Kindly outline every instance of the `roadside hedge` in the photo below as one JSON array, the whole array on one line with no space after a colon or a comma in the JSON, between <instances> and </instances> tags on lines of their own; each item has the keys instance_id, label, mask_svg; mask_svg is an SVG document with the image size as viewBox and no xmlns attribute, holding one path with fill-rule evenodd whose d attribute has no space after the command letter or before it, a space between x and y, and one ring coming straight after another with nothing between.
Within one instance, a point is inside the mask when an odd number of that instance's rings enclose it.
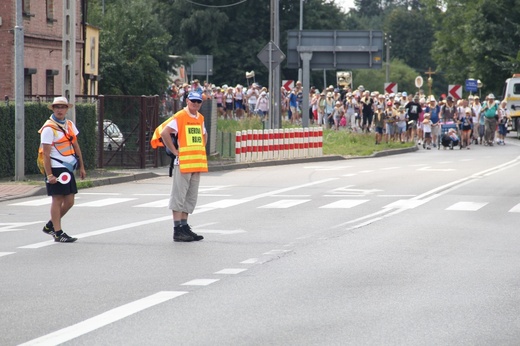
<instances>
[{"instance_id":1,"label":"roadside hedge","mask_svg":"<svg viewBox=\"0 0 520 346\"><path fill-rule=\"evenodd\" d=\"M32 174L40 174L36 162L38 150L40 143L40 135L38 131L52 113L47 107L49 103L25 102L25 116L25 175ZM15 103L4 104L3 102L0 106L0 143L2 150L0 150L0 178L14 177L15 173ZM95 158L96 154L96 105L91 103L75 103L76 113L76 125L80 133L78 138L86 168L87 169L95 168L96 162Z\"/></svg>"}]
</instances>

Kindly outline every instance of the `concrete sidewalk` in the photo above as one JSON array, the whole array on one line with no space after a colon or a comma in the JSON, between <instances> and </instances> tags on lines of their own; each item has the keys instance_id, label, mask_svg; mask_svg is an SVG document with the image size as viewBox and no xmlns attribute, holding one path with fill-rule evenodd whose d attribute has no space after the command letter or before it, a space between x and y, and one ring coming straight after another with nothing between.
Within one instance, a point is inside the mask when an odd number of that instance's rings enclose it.
<instances>
[{"instance_id":1,"label":"concrete sidewalk","mask_svg":"<svg viewBox=\"0 0 520 346\"><path fill-rule=\"evenodd\" d=\"M156 168L108 171L100 170L108 173L109 176L104 175L88 177L84 180L91 182L92 186L98 186L114 184L153 178L161 176L168 176L169 166ZM241 163L235 163L232 161L214 161L210 160L208 164L210 172L248 168L315 162L333 161L351 159L368 158L366 157L321 156L323 157L304 158L285 160L274 160L257 162ZM33 196L46 195L46 189L42 178L35 176L33 181L15 182L0 182L0 202L15 199ZM376 153L368 157L376 157L406 153L416 151L417 147L391 150Z\"/></svg>"}]
</instances>

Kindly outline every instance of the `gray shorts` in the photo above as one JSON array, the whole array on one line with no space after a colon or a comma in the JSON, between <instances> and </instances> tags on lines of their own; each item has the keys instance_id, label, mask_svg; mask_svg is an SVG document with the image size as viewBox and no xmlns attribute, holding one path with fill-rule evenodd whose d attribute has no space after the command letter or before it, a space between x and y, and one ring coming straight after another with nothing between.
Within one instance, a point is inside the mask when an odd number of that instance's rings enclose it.
<instances>
[{"instance_id":1,"label":"gray shorts","mask_svg":"<svg viewBox=\"0 0 520 346\"><path fill-rule=\"evenodd\" d=\"M175 165L173 172L173 179L170 196L169 205L169 209L178 212L182 212L190 214L194 211L197 202L199 185L200 183L200 173L188 173L184 174L180 173L179 165Z\"/></svg>"}]
</instances>

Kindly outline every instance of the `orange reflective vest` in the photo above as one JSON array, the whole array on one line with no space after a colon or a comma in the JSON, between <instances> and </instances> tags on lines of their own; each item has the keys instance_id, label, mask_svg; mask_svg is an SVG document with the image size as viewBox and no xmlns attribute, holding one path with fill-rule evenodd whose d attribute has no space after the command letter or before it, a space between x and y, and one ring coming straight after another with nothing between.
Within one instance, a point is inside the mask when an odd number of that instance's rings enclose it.
<instances>
[{"instance_id":1,"label":"orange reflective vest","mask_svg":"<svg viewBox=\"0 0 520 346\"><path fill-rule=\"evenodd\" d=\"M178 129L179 157L178 156L180 173L208 172L207 157L205 147L204 130L203 126L204 122L204 118L202 114L198 113L196 118L191 117L185 109L182 109L156 128L150 142L153 149L164 146L161 139L161 131L167 126L169 122L175 118L177 122Z\"/></svg>"},{"instance_id":2,"label":"orange reflective vest","mask_svg":"<svg viewBox=\"0 0 520 346\"><path fill-rule=\"evenodd\" d=\"M46 121L46 122L38 132L41 133L45 127L49 127L53 129L56 138L57 131L61 131L65 134L62 138L52 143L52 144L58 151L61 155L66 156L74 155L75 153L73 145L72 145L77 139L73 129L72 121L66 119L67 123L66 130L61 126L54 121L50 119ZM38 152L42 151L43 153L43 148L41 144Z\"/></svg>"},{"instance_id":3,"label":"orange reflective vest","mask_svg":"<svg viewBox=\"0 0 520 346\"><path fill-rule=\"evenodd\" d=\"M179 129L178 135L179 151L179 167L181 173L208 172L208 167L205 146L204 127L203 129L204 118L199 112L196 118L191 117L186 110L182 110L174 115Z\"/></svg>"},{"instance_id":4,"label":"orange reflective vest","mask_svg":"<svg viewBox=\"0 0 520 346\"><path fill-rule=\"evenodd\" d=\"M156 128L150 141L151 146L153 149L157 149L159 147L164 147L164 145L161 139L161 133L162 131L167 125L173 119L177 113L162 123Z\"/></svg>"}]
</instances>

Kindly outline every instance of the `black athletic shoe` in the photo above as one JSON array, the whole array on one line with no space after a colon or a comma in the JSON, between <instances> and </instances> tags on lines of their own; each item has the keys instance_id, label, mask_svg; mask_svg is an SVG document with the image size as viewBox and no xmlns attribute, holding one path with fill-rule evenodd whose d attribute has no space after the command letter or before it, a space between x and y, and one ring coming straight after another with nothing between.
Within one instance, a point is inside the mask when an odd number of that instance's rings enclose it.
<instances>
[{"instance_id":1,"label":"black athletic shoe","mask_svg":"<svg viewBox=\"0 0 520 346\"><path fill-rule=\"evenodd\" d=\"M199 241L203 239L204 239L204 237L195 233L192 231L190 226L188 225L184 225L183 227L187 234L191 235L195 241Z\"/></svg>"},{"instance_id":2,"label":"black athletic shoe","mask_svg":"<svg viewBox=\"0 0 520 346\"><path fill-rule=\"evenodd\" d=\"M55 233L54 240L55 242L70 243L74 242L78 239L77 238L71 237L65 233L61 231L61 234L59 231Z\"/></svg>"},{"instance_id":3,"label":"black athletic shoe","mask_svg":"<svg viewBox=\"0 0 520 346\"><path fill-rule=\"evenodd\" d=\"M42 231L46 234L53 236L55 236L56 233L54 229L53 225L51 221L50 221L43 227Z\"/></svg>"},{"instance_id":4,"label":"black athletic shoe","mask_svg":"<svg viewBox=\"0 0 520 346\"><path fill-rule=\"evenodd\" d=\"M176 242L190 242L196 240L190 234L186 232L185 228L181 226L176 226L178 227L174 227L173 241Z\"/></svg>"}]
</instances>

